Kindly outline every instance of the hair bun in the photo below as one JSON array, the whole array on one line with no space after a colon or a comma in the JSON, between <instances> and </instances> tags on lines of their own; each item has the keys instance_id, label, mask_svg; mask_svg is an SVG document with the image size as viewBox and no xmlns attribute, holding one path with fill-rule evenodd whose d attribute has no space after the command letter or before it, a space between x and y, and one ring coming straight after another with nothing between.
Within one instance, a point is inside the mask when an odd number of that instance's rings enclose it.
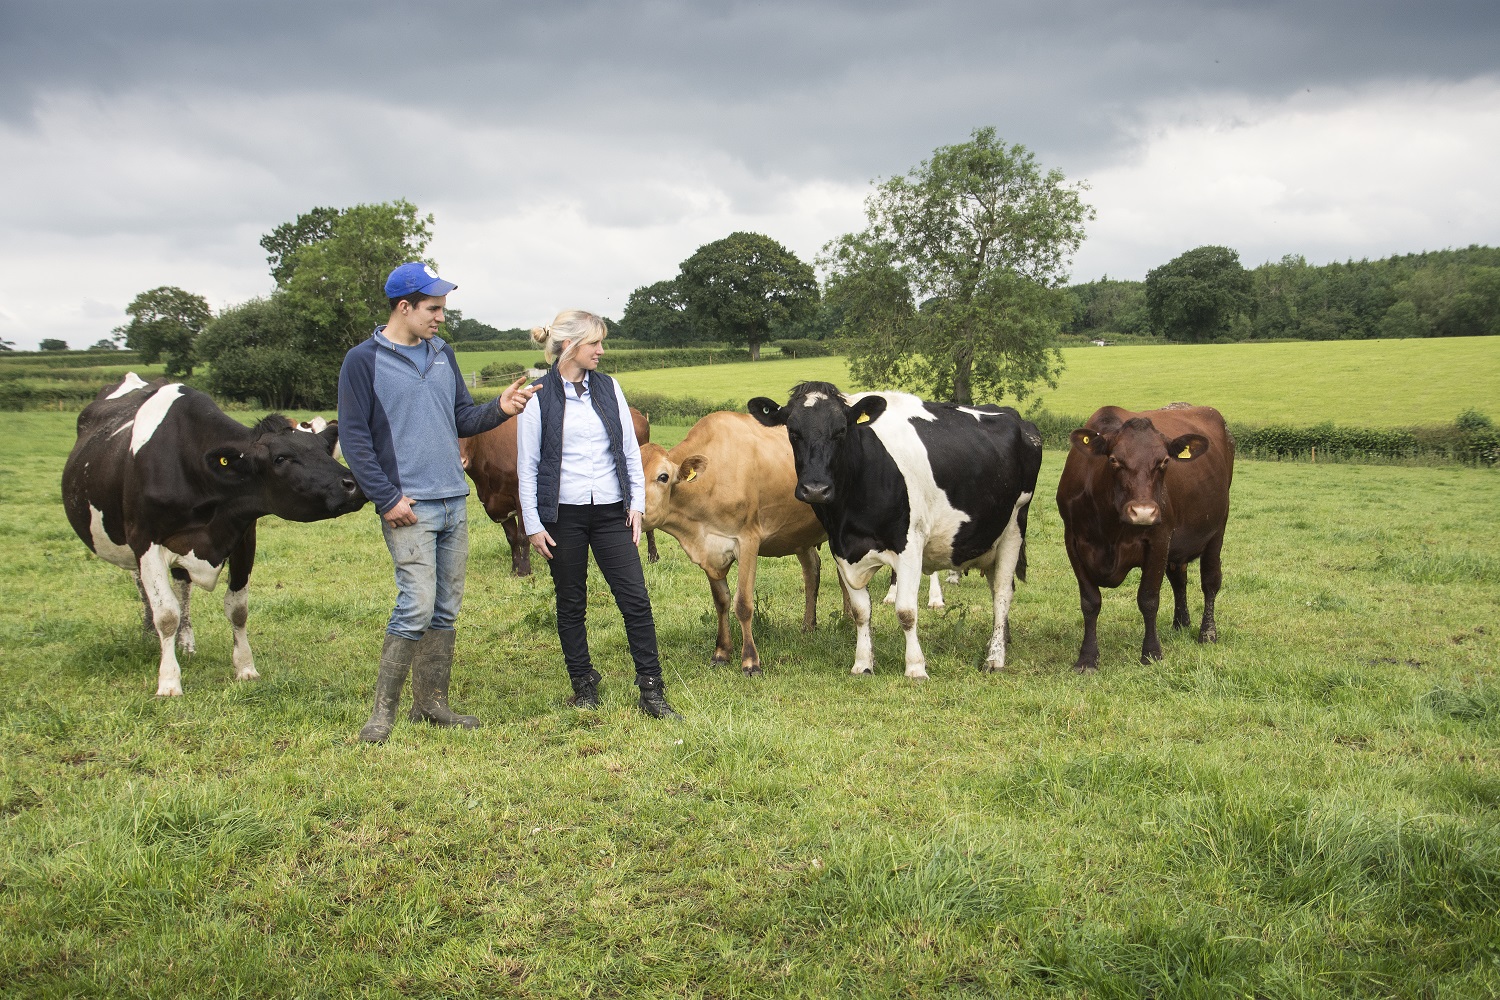
<instances>
[{"instance_id":1,"label":"hair bun","mask_svg":"<svg viewBox=\"0 0 1500 1000\"><path fill-rule=\"evenodd\" d=\"M539 326L533 327L530 331L530 336L533 341L538 344L545 345L549 340L551 333L550 327Z\"/></svg>"}]
</instances>

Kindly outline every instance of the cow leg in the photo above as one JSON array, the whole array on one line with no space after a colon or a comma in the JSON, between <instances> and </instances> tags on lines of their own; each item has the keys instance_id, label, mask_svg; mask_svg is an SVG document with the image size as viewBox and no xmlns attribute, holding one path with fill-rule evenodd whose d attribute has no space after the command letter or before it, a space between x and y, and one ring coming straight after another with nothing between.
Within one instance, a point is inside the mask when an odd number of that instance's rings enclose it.
<instances>
[{"instance_id":1,"label":"cow leg","mask_svg":"<svg viewBox=\"0 0 1500 1000\"><path fill-rule=\"evenodd\" d=\"M935 571L931 574L928 604L929 609L939 609L945 607L940 581L940 572Z\"/></svg>"},{"instance_id":2,"label":"cow leg","mask_svg":"<svg viewBox=\"0 0 1500 1000\"><path fill-rule=\"evenodd\" d=\"M992 593L994 617L992 634L983 670L990 672L1002 671L1005 666L1006 643L1009 637L1008 615L1014 594L1015 574L1022 550L1023 538L1016 517L1013 516L997 543L994 558L986 574Z\"/></svg>"},{"instance_id":3,"label":"cow leg","mask_svg":"<svg viewBox=\"0 0 1500 1000\"><path fill-rule=\"evenodd\" d=\"M891 572L891 579L890 586L883 600L884 604L891 605L895 605L898 588L898 572L893 568Z\"/></svg>"},{"instance_id":4,"label":"cow leg","mask_svg":"<svg viewBox=\"0 0 1500 1000\"><path fill-rule=\"evenodd\" d=\"M905 636L905 676L912 679L921 680L928 677L917 633L917 594L925 575L922 571L921 561L924 544L920 539L909 539L906 549L899 558L899 565L896 604L897 617Z\"/></svg>"},{"instance_id":5,"label":"cow leg","mask_svg":"<svg viewBox=\"0 0 1500 1000\"><path fill-rule=\"evenodd\" d=\"M798 551L797 556L802 569L805 601L803 632L813 632L816 628L816 616L817 600L820 587L821 565L818 548L814 547Z\"/></svg>"},{"instance_id":6,"label":"cow leg","mask_svg":"<svg viewBox=\"0 0 1500 1000\"><path fill-rule=\"evenodd\" d=\"M174 577L174 589L179 603L180 615L176 639L177 648L185 654L194 655L196 651L195 642L190 613L190 605L192 589L191 579L186 577L179 579Z\"/></svg>"},{"instance_id":7,"label":"cow leg","mask_svg":"<svg viewBox=\"0 0 1500 1000\"><path fill-rule=\"evenodd\" d=\"M758 553L758 540L752 537L740 540L738 583L735 604L736 616L740 624L742 636L742 650L741 667L746 677L762 674L760 659L753 638L753 616L755 596L754 587Z\"/></svg>"},{"instance_id":8,"label":"cow leg","mask_svg":"<svg viewBox=\"0 0 1500 1000\"><path fill-rule=\"evenodd\" d=\"M1201 584L1204 596L1204 608L1199 637L1199 642L1217 642L1217 635L1215 613L1215 600L1222 583L1222 570L1221 553L1224 535L1220 534L1209 543L1201 558L1200 565Z\"/></svg>"},{"instance_id":9,"label":"cow leg","mask_svg":"<svg viewBox=\"0 0 1500 1000\"><path fill-rule=\"evenodd\" d=\"M1140 662L1146 664L1161 660L1163 656L1157 628L1161 586L1166 567L1166 556L1157 554L1154 547L1149 542L1147 556L1142 569L1142 573L1136 601L1145 626Z\"/></svg>"},{"instance_id":10,"label":"cow leg","mask_svg":"<svg viewBox=\"0 0 1500 1000\"><path fill-rule=\"evenodd\" d=\"M248 583L253 565L256 543L256 525L252 523L231 551L228 559L229 573L228 587L224 600L225 615L232 627L234 679L239 680L259 680L247 634L248 604Z\"/></svg>"},{"instance_id":11,"label":"cow leg","mask_svg":"<svg viewBox=\"0 0 1500 1000\"><path fill-rule=\"evenodd\" d=\"M165 552L160 545L152 544L139 560L139 574L152 612L154 629L160 642L161 654L159 666L157 697L182 696L180 666L175 653L175 640L180 618L180 612L171 574L166 562Z\"/></svg>"},{"instance_id":12,"label":"cow leg","mask_svg":"<svg viewBox=\"0 0 1500 1000\"><path fill-rule=\"evenodd\" d=\"M532 572L530 557L531 547L523 529L519 515L513 514L501 523L511 549L513 575L520 577L530 576Z\"/></svg>"},{"instance_id":13,"label":"cow leg","mask_svg":"<svg viewBox=\"0 0 1500 1000\"><path fill-rule=\"evenodd\" d=\"M1172 587L1174 600L1173 626L1174 630L1189 627L1191 623L1190 614L1187 603L1187 567L1185 563L1175 564L1169 562L1166 571L1166 576Z\"/></svg>"},{"instance_id":14,"label":"cow leg","mask_svg":"<svg viewBox=\"0 0 1500 1000\"><path fill-rule=\"evenodd\" d=\"M723 666L730 662L730 645L731 639L729 625L730 592L725 577L728 566L716 573L705 569L716 610L718 627L715 650L711 660L711 666Z\"/></svg>"},{"instance_id":15,"label":"cow leg","mask_svg":"<svg viewBox=\"0 0 1500 1000\"><path fill-rule=\"evenodd\" d=\"M1080 605L1084 626L1082 643L1073 669L1079 673L1091 673L1097 671L1099 663L1099 651L1097 639L1097 622L1102 604L1102 598L1099 586L1090 579L1075 555L1071 542L1065 539L1065 543L1079 589Z\"/></svg>"},{"instance_id":16,"label":"cow leg","mask_svg":"<svg viewBox=\"0 0 1500 1000\"><path fill-rule=\"evenodd\" d=\"M654 529L645 532L647 542L648 554L648 559L650 563L656 563L660 561L660 556L655 537Z\"/></svg>"}]
</instances>

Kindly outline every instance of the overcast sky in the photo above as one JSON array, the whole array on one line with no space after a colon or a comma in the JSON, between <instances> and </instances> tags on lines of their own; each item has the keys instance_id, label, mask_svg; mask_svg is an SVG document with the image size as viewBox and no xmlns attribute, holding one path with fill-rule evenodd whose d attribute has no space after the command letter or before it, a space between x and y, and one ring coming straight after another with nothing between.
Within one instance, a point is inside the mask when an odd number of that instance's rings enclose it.
<instances>
[{"instance_id":1,"label":"overcast sky","mask_svg":"<svg viewBox=\"0 0 1500 1000\"><path fill-rule=\"evenodd\" d=\"M449 300L467 315L502 327L535 325L572 306L618 317L632 288L668 277L700 245L742 228L769 234L810 262L828 240L861 227L870 182L903 172L985 124L1089 188L1098 215L1072 268L1073 278L1133 277L1205 242L1234 247L1248 266L1296 252L1317 263L1500 241L1500 3L1358 0L1228 3L998 2L703 3L287 2L0 0L0 336L25 349L50 336L80 348L108 335L138 291L172 284L204 295L216 310L271 290L261 235L311 208L408 199L436 217L431 254L460 289Z\"/></svg>"}]
</instances>

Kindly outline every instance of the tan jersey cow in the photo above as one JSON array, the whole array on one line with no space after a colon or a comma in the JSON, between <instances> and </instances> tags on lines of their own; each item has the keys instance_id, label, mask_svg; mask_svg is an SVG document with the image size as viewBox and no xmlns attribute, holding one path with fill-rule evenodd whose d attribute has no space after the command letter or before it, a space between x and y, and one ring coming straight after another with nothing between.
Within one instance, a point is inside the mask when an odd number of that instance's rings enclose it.
<instances>
[{"instance_id":1,"label":"tan jersey cow","mask_svg":"<svg viewBox=\"0 0 1500 1000\"><path fill-rule=\"evenodd\" d=\"M730 662L729 593L726 577L731 565L740 562L735 610L742 632L741 667L747 675L761 673L761 661L753 639L752 620L757 556L797 556L802 566L805 592L804 631L815 628L820 571L819 546L827 536L809 505L795 499L796 471L786 429L764 427L748 415L726 411L707 414L670 453L656 444L641 446L646 485L645 528L661 528L678 539L687 554L706 573L719 618L713 663Z\"/></svg>"}]
</instances>

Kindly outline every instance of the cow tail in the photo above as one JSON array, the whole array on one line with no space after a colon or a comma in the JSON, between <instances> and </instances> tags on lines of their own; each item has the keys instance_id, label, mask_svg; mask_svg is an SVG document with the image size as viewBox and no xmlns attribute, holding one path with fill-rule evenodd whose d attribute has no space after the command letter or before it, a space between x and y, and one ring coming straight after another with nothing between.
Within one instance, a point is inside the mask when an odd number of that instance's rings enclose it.
<instances>
[{"instance_id":1,"label":"cow tail","mask_svg":"<svg viewBox=\"0 0 1500 1000\"><path fill-rule=\"evenodd\" d=\"M1016 578L1022 582L1026 581L1027 564L1026 549L1026 542L1023 534L1020 551L1016 566L1015 573Z\"/></svg>"}]
</instances>

